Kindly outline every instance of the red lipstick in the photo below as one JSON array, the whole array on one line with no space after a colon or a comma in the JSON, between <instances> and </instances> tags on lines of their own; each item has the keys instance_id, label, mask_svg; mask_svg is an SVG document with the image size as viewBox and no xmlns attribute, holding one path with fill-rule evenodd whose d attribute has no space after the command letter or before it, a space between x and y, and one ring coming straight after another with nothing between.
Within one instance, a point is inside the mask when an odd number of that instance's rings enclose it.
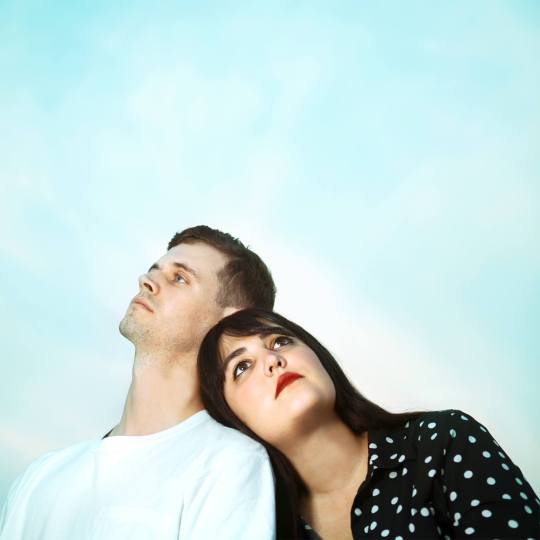
<instances>
[{"instance_id":1,"label":"red lipstick","mask_svg":"<svg viewBox=\"0 0 540 540\"><path fill-rule=\"evenodd\" d=\"M278 396L285 387L293 382L298 379L303 377L303 376L293 372L285 372L279 376L276 386L275 398L279 397Z\"/></svg>"}]
</instances>

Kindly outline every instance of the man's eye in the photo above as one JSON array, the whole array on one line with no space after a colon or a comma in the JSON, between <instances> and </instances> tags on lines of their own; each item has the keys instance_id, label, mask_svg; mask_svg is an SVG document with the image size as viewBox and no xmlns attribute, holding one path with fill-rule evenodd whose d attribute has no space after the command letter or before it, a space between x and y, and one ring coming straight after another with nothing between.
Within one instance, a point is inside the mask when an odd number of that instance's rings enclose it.
<instances>
[{"instance_id":1,"label":"man's eye","mask_svg":"<svg viewBox=\"0 0 540 540\"><path fill-rule=\"evenodd\" d=\"M183 275L181 274L175 274L174 279L175 283L187 283L187 282Z\"/></svg>"},{"instance_id":2,"label":"man's eye","mask_svg":"<svg viewBox=\"0 0 540 540\"><path fill-rule=\"evenodd\" d=\"M233 373L233 379L235 380L240 376L246 371L248 370L251 365L251 362L246 360L241 360L235 367Z\"/></svg>"},{"instance_id":3,"label":"man's eye","mask_svg":"<svg viewBox=\"0 0 540 540\"><path fill-rule=\"evenodd\" d=\"M277 350L284 346L291 344L293 341L293 339L287 336L277 336L273 341L271 345L272 350Z\"/></svg>"}]
</instances>

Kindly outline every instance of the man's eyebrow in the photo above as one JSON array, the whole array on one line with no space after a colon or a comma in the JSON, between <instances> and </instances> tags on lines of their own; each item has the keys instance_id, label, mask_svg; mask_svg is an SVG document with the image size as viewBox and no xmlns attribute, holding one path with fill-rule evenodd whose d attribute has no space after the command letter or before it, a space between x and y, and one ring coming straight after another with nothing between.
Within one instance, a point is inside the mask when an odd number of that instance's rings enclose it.
<instances>
[{"instance_id":1,"label":"man's eyebrow","mask_svg":"<svg viewBox=\"0 0 540 540\"><path fill-rule=\"evenodd\" d=\"M193 277L198 278L198 274L193 268L188 265L184 263L178 262L177 263L176 261L171 263L174 267L183 269L184 270L192 275ZM162 267L157 263L155 263L150 266L148 272L151 272L153 270L162 270Z\"/></svg>"},{"instance_id":2,"label":"man's eyebrow","mask_svg":"<svg viewBox=\"0 0 540 540\"><path fill-rule=\"evenodd\" d=\"M242 347L238 349L237 349L232 352L224 359L223 363L223 367L224 371L226 371L229 363L236 357L246 352L246 347Z\"/></svg>"}]
</instances>

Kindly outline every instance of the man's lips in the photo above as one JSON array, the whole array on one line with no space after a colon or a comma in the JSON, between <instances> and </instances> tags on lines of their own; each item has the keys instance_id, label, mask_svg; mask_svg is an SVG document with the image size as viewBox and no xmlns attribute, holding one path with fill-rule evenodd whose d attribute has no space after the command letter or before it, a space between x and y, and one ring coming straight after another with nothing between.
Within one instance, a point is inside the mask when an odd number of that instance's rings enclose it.
<instances>
[{"instance_id":1,"label":"man's lips","mask_svg":"<svg viewBox=\"0 0 540 540\"><path fill-rule=\"evenodd\" d=\"M276 386L275 398L279 397L278 396L285 387L299 378L302 378L303 376L293 372L286 372L281 375L278 379Z\"/></svg>"},{"instance_id":2,"label":"man's lips","mask_svg":"<svg viewBox=\"0 0 540 540\"><path fill-rule=\"evenodd\" d=\"M142 299L138 297L135 297L132 301L132 303L141 305L142 307L151 312L153 312L153 311L147 303Z\"/></svg>"}]
</instances>

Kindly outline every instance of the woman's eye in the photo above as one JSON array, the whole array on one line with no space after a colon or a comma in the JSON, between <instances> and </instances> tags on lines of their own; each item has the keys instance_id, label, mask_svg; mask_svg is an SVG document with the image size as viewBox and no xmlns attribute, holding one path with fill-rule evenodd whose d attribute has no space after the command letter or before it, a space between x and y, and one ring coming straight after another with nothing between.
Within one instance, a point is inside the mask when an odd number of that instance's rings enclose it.
<instances>
[{"instance_id":1,"label":"woman's eye","mask_svg":"<svg viewBox=\"0 0 540 540\"><path fill-rule=\"evenodd\" d=\"M251 362L244 360L238 363L235 367L233 373L233 379L235 380L240 376L246 371L248 370L251 364Z\"/></svg>"},{"instance_id":2,"label":"woman's eye","mask_svg":"<svg viewBox=\"0 0 540 540\"><path fill-rule=\"evenodd\" d=\"M277 350L286 345L292 344L293 340L293 339L289 337L285 336L279 336L273 340L272 344L272 348L273 350Z\"/></svg>"},{"instance_id":3,"label":"woman's eye","mask_svg":"<svg viewBox=\"0 0 540 540\"><path fill-rule=\"evenodd\" d=\"M182 274L176 274L174 277L175 284L176 283L186 283L186 279L184 278Z\"/></svg>"}]
</instances>

